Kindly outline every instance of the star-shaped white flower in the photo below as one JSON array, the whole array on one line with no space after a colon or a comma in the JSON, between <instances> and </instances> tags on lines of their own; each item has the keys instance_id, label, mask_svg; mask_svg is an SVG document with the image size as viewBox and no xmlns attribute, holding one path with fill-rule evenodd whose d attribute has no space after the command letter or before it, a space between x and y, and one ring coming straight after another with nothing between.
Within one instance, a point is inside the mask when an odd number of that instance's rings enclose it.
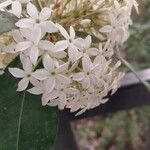
<instances>
[{"instance_id":1,"label":"star-shaped white flower","mask_svg":"<svg viewBox=\"0 0 150 150\"><path fill-rule=\"evenodd\" d=\"M57 43L55 43L59 45L59 49L58 49L59 51L64 50L68 48L68 54L70 61L74 62L75 61L79 59L80 57L81 56L77 46L76 43L78 39L75 39L75 31L73 27L71 26L69 31L69 35L67 32L60 24L56 24L56 25L60 32L63 36L65 39L65 40L60 41Z\"/></svg>"},{"instance_id":2,"label":"star-shaped white flower","mask_svg":"<svg viewBox=\"0 0 150 150\"><path fill-rule=\"evenodd\" d=\"M54 62L52 58L51 59L49 55L45 55L44 59L43 60L44 69L40 69L35 71L33 74L33 76L37 79L42 81L43 79L44 81L44 82L46 89L47 93L51 92L55 87L56 85L61 83L68 84L70 81L70 79L64 75L67 71L68 69L68 65L70 64L66 63L58 67L56 67Z\"/></svg>"},{"instance_id":3,"label":"star-shaped white flower","mask_svg":"<svg viewBox=\"0 0 150 150\"><path fill-rule=\"evenodd\" d=\"M95 56L99 54L99 50L97 48L93 48L91 47L92 41L92 39L90 35L88 36L84 39L78 39L76 42L81 53L80 53L82 57L87 56Z\"/></svg>"},{"instance_id":4,"label":"star-shaped white flower","mask_svg":"<svg viewBox=\"0 0 150 150\"><path fill-rule=\"evenodd\" d=\"M9 68L9 72L15 77L18 78L22 78L22 80L18 83L18 87L17 91L21 91L25 90L28 86L29 82L33 79L32 75L33 71L32 64L29 59L25 59L27 60L23 62L23 70L18 68Z\"/></svg>"},{"instance_id":5,"label":"star-shaped white flower","mask_svg":"<svg viewBox=\"0 0 150 150\"><path fill-rule=\"evenodd\" d=\"M52 93L48 94L47 97L47 101L49 106L59 106L57 107L61 110L65 108L68 98L69 95L74 95L78 93L79 92L78 90L74 88L70 88L65 85L66 84L60 84L62 85L57 85ZM55 99L54 97L55 94Z\"/></svg>"},{"instance_id":6,"label":"star-shaped white flower","mask_svg":"<svg viewBox=\"0 0 150 150\"><path fill-rule=\"evenodd\" d=\"M27 12L29 16L29 18L24 18L20 20L16 23L16 26L22 28L33 28L35 26L39 26L41 28L43 36L46 32L50 33L53 33L58 31L58 30L53 22L49 20L51 16L51 9L46 7L42 9L40 13L39 13L37 9L32 3L28 3L27 6Z\"/></svg>"},{"instance_id":7,"label":"star-shaped white flower","mask_svg":"<svg viewBox=\"0 0 150 150\"><path fill-rule=\"evenodd\" d=\"M0 9L6 8L6 7L11 5L11 10L9 11L19 18L21 17L22 9L22 4L25 4L30 2L32 0L6 0L6 1L1 3L0 5Z\"/></svg>"},{"instance_id":8,"label":"star-shaped white flower","mask_svg":"<svg viewBox=\"0 0 150 150\"><path fill-rule=\"evenodd\" d=\"M84 56L82 60L83 72L75 73L73 76L73 80L83 83L82 84L83 89L88 89L89 87L94 85L98 83L99 81L99 79L98 79L101 69L101 65L100 65L97 63L93 64L91 61L91 60L87 55L85 58Z\"/></svg>"}]
</instances>

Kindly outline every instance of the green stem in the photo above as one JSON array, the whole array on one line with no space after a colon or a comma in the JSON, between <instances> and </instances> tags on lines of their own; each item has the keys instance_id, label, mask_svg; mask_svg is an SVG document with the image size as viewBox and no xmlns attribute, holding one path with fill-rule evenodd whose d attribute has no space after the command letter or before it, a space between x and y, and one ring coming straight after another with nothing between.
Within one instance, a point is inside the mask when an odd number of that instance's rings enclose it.
<instances>
[{"instance_id":1,"label":"green stem","mask_svg":"<svg viewBox=\"0 0 150 150\"><path fill-rule=\"evenodd\" d=\"M146 81L145 81L139 77L137 73L134 69L129 62L124 59L121 54L119 49L118 47L116 53L118 57L126 67L128 67L133 73L136 77L146 88L150 93L150 84Z\"/></svg>"},{"instance_id":2,"label":"green stem","mask_svg":"<svg viewBox=\"0 0 150 150\"><path fill-rule=\"evenodd\" d=\"M23 98L21 104L20 113L18 122L17 135L16 146L16 150L19 150L19 141L20 135L21 123L23 111L25 100L25 93L24 91Z\"/></svg>"}]
</instances>

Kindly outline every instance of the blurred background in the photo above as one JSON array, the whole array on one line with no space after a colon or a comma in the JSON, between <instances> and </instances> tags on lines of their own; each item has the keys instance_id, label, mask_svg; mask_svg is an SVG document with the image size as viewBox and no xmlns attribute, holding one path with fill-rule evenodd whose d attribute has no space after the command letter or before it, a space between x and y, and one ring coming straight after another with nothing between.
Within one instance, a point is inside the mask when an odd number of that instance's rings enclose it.
<instances>
[{"instance_id":1,"label":"blurred background","mask_svg":"<svg viewBox=\"0 0 150 150\"><path fill-rule=\"evenodd\" d=\"M100 116L88 119L79 120L74 122L73 126L76 138L79 144L81 150L150 150L150 106L143 106L141 107L132 109L128 111L122 111L105 115ZM132 65L137 71L146 68L150 68L150 0L144 0L143 2L139 0L140 6L140 15L133 13L134 26L130 27L130 32L131 36L124 46L122 51L125 57ZM128 73L128 68L123 67Z\"/></svg>"}]
</instances>

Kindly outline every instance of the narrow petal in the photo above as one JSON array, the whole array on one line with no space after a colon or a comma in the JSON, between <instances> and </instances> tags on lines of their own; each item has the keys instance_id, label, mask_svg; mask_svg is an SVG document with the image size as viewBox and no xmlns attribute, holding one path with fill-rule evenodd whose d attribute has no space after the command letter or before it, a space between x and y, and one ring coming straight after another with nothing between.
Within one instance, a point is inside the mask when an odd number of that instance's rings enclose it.
<instances>
[{"instance_id":1,"label":"narrow petal","mask_svg":"<svg viewBox=\"0 0 150 150\"><path fill-rule=\"evenodd\" d=\"M39 48L45 50L53 50L54 48L54 44L49 41L45 40L41 40L38 45Z\"/></svg>"},{"instance_id":2,"label":"narrow petal","mask_svg":"<svg viewBox=\"0 0 150 150\"><path fill-rule=\"evenodd\" d=\"M45 55L43 59L43 64L46 70L51 71L55 70L54 69L54 63L52 59L52 57L51 59L49 55Z\"/></svg>"},{"instance_id":3,"label":"narrow petal","mask_svg":"<svg viewBox=\"0 0 150 150\"><path fill-rule=\"evenodd\" d=\"M70 38L73 40L75 37L75 31L73 27L71 25L70 30Z\"/></svg>"},{"instance_id":4,"label":"narrow petal","mask_svg":"<svg viewBox=\"0 0 150 150\"><path fill-rule=\"evenodd\" d=\"M21 34L19 30L15 29L13 31L12 29L12 33L11 31L14 41L15 39L15 42L18 42L16 43L21 42L24 40L22 35Z\"/></svg>"},{"instance_id":5,"label":"narrow petal","mask_svg":"<svg viewBox=\"0 0 150 150\"><path fill-rule=\"evenodd\" d=\"M32 71L32 64L29 58L28 57L21 63L23 64L23 68L27 74L30 74Z\"/></svg>"},{"instance_id":6,"label":"narrow petal","mask_svg":"<svg viewBox=\"0 0 150 150\"><path fill-rule=\"evenodd\" d=\"M44 69L39 69L35 71L32 75L33 77L39 80L44 80L48 78L48 72Z\"/></svg>"},{"instance_id":7,"label":"narrow petal","mask_svg":"<svg viewBox=\"0 0 150 150\"><path fill-rule=\"evenodd\" d=\"M18 1L14 1L12 4L12 8L11 12L16 16L19 18L21 17L22 9L21 3Z\"/></svg>"},{"instance_id":8,"label":"narrow petal","mask_svg":"<svg viewBox=\"0 0 150 150\"><path fill-rule=\"evenodd\" d=\"M31 37L32 35L32 40L36 46L37 44L38 46L39 41L41 40L42 36L41 28L39 26L35 26L32 31Z\"/></svg>"},{"instance_id":9,"label":"narrow petal","mask_svg":"<svg viewBox=\"0 0 150 150\"><path fill-rule=\"evenodd\" d=\"M68 49L68 53L70 61L74 62L75 61L79 59L79 52L77 48L78 47L76 47L72 44L70 44Z\"/></svg>"},{"instance_id":10,"label":"narrow petal","mask_svg":"<svg viewBox=\"0 0 150 150\"><path fill-rule=\"evenodd\" d=\"M12 1L11 0L7 0L7 1L0 3L0 9L1 9L5 8L11 4L12 4Z\"/></svg>"},{"instance_id":11,"label":"narrow petal","mask_svg":"<svg viewBox=\"0 0 150 150\"><path fill-rule=\"evenodd\" d=\"M51 9L49 8L45 8L47 7L43 8L39 15L39 18L41 21L45 21L49 19L51 15Z\"/></svg>"},{"instance_id":12,"label":"narrow petal","mask_svg":"<svg viewBox=\"0 0 150 150\"><path fill-rule=\"evenodd\" d=\"M21 42L16 45L15 50L18 52L23 51L31 47L32 46L32 42L28 41L23 41L25 42Z\"/></svg>"},{"instance_id":13,"label":"narrow petal","mask_svg":"<svg viewBox=\"0 0 150 150\"><path fill-rule=\"evenodd\" d=\"M107 25L103 27L100 29L100 32L109 33L111 32L113 28L111 27L113 26Z\"/></svg>"},{"instance_id":14,"label":"narrow petal","mask_svg":"<svg viewBox=\"0 0 150 150\"><path fill-rule=\"evenodd\" d=\"M90 56L97 56L99 54L99 50L96 48L90 48L87 50L87 54Z\"/></svg>"},{"instance_id":15,"label":"narrow petal","mask_svg":"<svg viewBox=\"0 0 150 150\"><path fill-rule=\"evenodd\" d=\"M54 77L49 77L48 79L44 81L46 91L49 93L52 92L55 87L56 83L56 81Z\"/></svg>"},{"instance_id":16,"label":"narrow petal","mask_svg":"<svg viewBox=\"0 0 150 150\"><path fill-rule=\"evenodd\" d=\"M42 87L34 87L28 90L27 91L32 94L37 95L39 95L43 93L43 91Z\"/></svg>"},{"instance_id":17,"label":"narrow petal","mask_svg":"<svg viewBox=\"0 0 150 150\"><path fill-rule=\"evenodd\" d=\"M80 73L75 73L73 76L73 80L78 81L82 81L84 79L85 75L85 73L83 72L78 72Z\"/></svg>"},{"instance_id":18,"label":"narrow petal","mask_svg":"<svg viewBox=\"0 0 150 150\"><path fill-rule=\"evenodd\" d=\"M30 59L33 64L36 65L39 55L39 50L37 46L33 46L30 51Z\"/></svg>"},{"instance_id":19,"label":"narrow petal","mask_svg":"<svg viewBox=\"0 0 150 150\"><path fill-rule=\"evenodd\" d=\"M58 100L59 100L58 108L61 110L63 110L65 106L67 101L65 93L63 93L59 96Z\"/></svg>"},{"instance_id":20,"label":"narrow petal","mask_svg":"<svg viewBox=\"0 0 150 150\"><path fill-rule=\"evenodd\" d=\"M70 79L67 77L63 75L59 75L61 74L57 75L56 79L58 84L65 84L66 85L70 83Z\"/></svg>"},{"instance_id":21,"label":"narrow petal","mask_svg":"<svg viewBox=\"0 0 150 150\"><path fill-rule=\"evenodd\" d=\"M22 19L18 21L15 25L18 27L23 28L29 28L33 27L34 21L35 20L31 19L25 18L26 19Z\"/></svg>"},{"instance_id":22,"label":"narrow petal","mask_svg":"<svg viewBox=\"0 0 150 150\"><path fill-rule=\"evenodd\" d=\"M56 74L57 72L59 75L59 73L63 74L67 72L68 71L69 63L67 63L69 62L65 63L57 68L56 70Z\"/></svg>"},{"instance_id":23,"label":"narrow petal","mask_svg":"<svg viewBox=\"0 0 150 150\"><path fill-rule=\"evenodd\" d=\"M25 90L28 86L29 82L28 78L24 78L18 83L18 87L17 91L21 91Z\"/></svg>"},{"instance_id":24,"label":"narrow petal","mask_svg":"<svg viewBox=\"0 0 150 150\"><path fill-rule=\"evenodd\" d=\"M68 40L70 39L70 37L66 30L59 24L56 24L56 26L64 37L65 38Z\"/></svg>"},{"instance_id":25,"label":"narrow petal","mask_svg":"<svg viewBox=\"0 0 150 150\"><path fill-rule=\"evenodd\" d=\"M36 7L31 3L28 3L27 6L27 12L30 16L31 18L36 19L38 18L38 11Z\"/></svg>"},{"instance_id":26,"label":"narrow petal","mask_svg":"<svg viewBox=\"0 0 150 150\"><path fill-rule=\"evenodd\" d=\"M90 35L88 36L87 36L85 40L85 44L86 48L90 48L92 41L92 39Z\"/></svg>"},{"instance_id":27,"label":"narrow petal","mask_svg":"<svg viewBox=\"0 0 150 150\"><path fill-rule=\"evenodd\" d=\"M68 41L64 40L60 41L58 41L55 45L55 47L54 52L58 52L66 50L68 46Z\"/></svg>"},{"instance_id":28,"label":"narrow petal","mask_svg":"<svg viewBox=\"0 0 150 150\"><path fill-rule=\"evenodd\" d=\"M93 65L90 58L88 56L83 58L82 57L82 62L83 70L87 73L88 73L93 69Z\"/></svg>"},{"instance_id":29,"label":"narrow petal","mask_svg":"<svg viewBox=\"0 0 150 150\"><path fill-rule=\"evenodd\" d=\"M87 77L85 78L84 78L82 82L82 86L84 89L88 89L90 86L90 79L91 78Z\"/></svg>"},{"instance_id":30,"label":"narrow petal","mask_svg":"<svg viewBox=\"0 0 150 150\"><path fill-rule=\"evenodd\" d=\"M9 71L14 77L19 78L23 78L25 75L24 71L18 68L9 68Z\"/></svg>"}]
</instances>

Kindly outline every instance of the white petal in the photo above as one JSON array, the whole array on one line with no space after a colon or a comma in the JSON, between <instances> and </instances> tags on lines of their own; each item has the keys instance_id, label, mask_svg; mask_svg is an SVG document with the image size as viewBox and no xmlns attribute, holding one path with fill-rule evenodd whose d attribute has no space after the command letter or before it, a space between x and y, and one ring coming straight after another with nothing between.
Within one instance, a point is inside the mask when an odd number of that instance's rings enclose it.
<instances>
[{"instance_id":1,"label":"white petal","mask_svg":"<svg viewBox=\"0 0 150 150\"><path fill-rule=\"evenodd\" d=\"M43 8L39 15L39 18L41 21L45 21L49 19L51 15L51 9L49 8L45 8L47 7Z\"/></svg>"},{"instance_id":2,"label":"white petal","mask_svg":"<svg viewBox=\"0 0 150 150\"><path fill-rule=\"evenodd\" d=\"M68 71L69 63L64 63L64 64L60 66L56 69L56 73L58 73L59 75L59 73L63 74L67 72Z\"/></svg>"},{"instance_id":3,"label":"white petal","mask_svg":"<svg viewBox=\"0 0 150 150\"><path fill-rule=\"evenodd\" d=\"M45 55L43 59L43 64L46 69L46 70L51 71L55 70L54 69L54 63L52 59L52 57L51 59L49 55Z\"/></svg>"},{"instance_id":4,"label":"white petal","mask_svg":"<svg viewBox=\"0 0 150 150\"><path fill-rule=\"evenodd\" d=\"M21 3L18 1L14 1L12 4L12 11L11 12L19 18L21 17L22 9Z\"/></svg>"},{"instance_id":5,"label":"white petal","mask_svg":"<svg viewBox=\"0 0 150 150\"><path fill-rule=\"evenodd\" d=\"M79 93L79 90L78 90L74 88L67 88L66 90L65 88L65 93L71 95L73 95Z\"/></svg>"},{"instance_id":6,"label":"white petal","mask_svg":"<svg viewBox=\"0 0 150 150\"><path fill-rule=\"evenodd\" d=\"M45 40L41 40L38 45L40 49L47 50L53 50L54 48L54 44L49 41Z\"/></svg>"},{"instance_id":7,"label":"white petal","mask_svg":"<svg viewBox=\"0 0 150 150\"><path fill-rule=\"evenodd\" d=\"M68 40L70 39L70 37L66 30L59 24L56 24L56 26L64 37L65 38Z\"/></svg>"},{"instance_id":8,"label":"white petal","mask_svg":"<svg viewBox=\"0 0 150 150\"><path fill-rule=\"evenodd\" d=\"M59 75L61 74L57 75L56 80L57 78L57 83L60 84L61 83L62 84L66 84L66 85L70 83L70 79L67 77L63 75Z\"/></svg>"},{"instance_id":9,"label":"white petal","mask_svg":"<svg viewBox=\"0 0 150 150\"><path fill-rule=\"evenodd\" d=\"M92 41L92 39L90 35L88 36L87 36L85 40L85 44L86 48L90 48Z\"/></svg>"},{"instance_id":10,"label":"white petal","mask_svg":"<svg viewBox=\"0 0 150 150\"><path fill-rule=\"evenodd\" d=\"M16 41L14 42L18 42L16 43L21 42L24 40L22 35L21 34L19 30L13 29L15 30L11 30L13 31L11 32L14 40Z\"/></svg>"},{"instance_id":11,"label":"white petal","mask_svg":"<svg viewBox=\"0 0 150 150\"><path fill-rule=\"evenodd\" d=\"M18 27L23 28L29 28L33 27L34 21L35 20L31 19L25 18L26 19L22 19L18 21L15 25Z\"/></svg>"},{"instance_id":12,"label":"white petal","mask_svg":"<svg viewBox=\"0 0 150 150\"><path fill-rule=\"evenodd\" d=\"M39 80L44 80L48 78L48 72L44 69L39 69L35 71L32 75L33 77Z\"/></svg>"},{"instance_id":13,"label":"white petal","mask_svg":"<svg viewBox=\"0 0 150 150\"><path fill-rule=\"evenodd\" d=\"M55 87L56 83L56 81L54 77L49 77L48 79L44 81L46 91L49 93L52 92Z\"/></svg>"},{"instance_id":14,"label":"white petal","mask_svg":"<svg viewBox=\"0 0 150 150\"><path fill-rule=\"evenodd\" d=\"M90 48L87 50L87 54L90 56L97 56L99 54L99 50L96 48Z\"/></svg>"},{"instance_id":15,"label":"white petal","mask_svg":"<svg viewBox=\"0 0 150 150\"><path fill-rule=\"evenodd\" d=\"M66 101L66 96L63 92L59 97L58 101L59 100L58 108L61 110L63 110L66 104L67 100Z\"/></svg>"},{"instance_id":16,"label":"white petal","mask_svg":"<svg viewBox=\"0 0 150 150\"><path fill-rule=\"evenodd\" d=\"M75 61L79 59L79 52L77 48L78 47L76 47L72 44L70 44L68 49L68 53L70 61L74 62Z\"/></svg>"},{"instance_id":17,"label":"white petal","mask_svg":"<svg viewBox=\"0 0 150 150\"><path fill-rule=\"evenodd\" d=\"M30 74L32 71L32 66L31 62L28 57L26 58L25 59L22 63L23 63L23 68L27 74Z\"/></svg>"},{"instance_id":18,"label":"white petal","mask_svg":"<svg viewBox=\"0 0 150 150\"><path fill-rule=\"evenodd\" d=\"M14 77L19 78L23 78L25 75L24 71L18 68L9 68L9 71Z\"/></svg>"},{"instance_id":19,"label":"white petal","mask_svg":"<svg viewBox=\"0 0 150 150\"><path fill-rule=\"evenodd\" d=\"M84 89L88 89L90 86L90 78L88 76L82 80L82 86Z\"/></svg>"},{"instance_id":20,"label":"white petal","mask_svg":"<svg viewBox=\"0 0 150 150\"><path fill-rule=\"evenodd\" d=\"M42 36L41 28L39 26L35 26L32 31L32 36L31 34L32 38L32 42L33 41L35 45L38 45L39 41L41 40Z\"/></svg>"},{"instance_id":21,"label":"white petal","mask_svg":"<svg viewBox=\"0 0 150 150\"><path fill-rule=\"evenodd\" d=\"M21 91L25 90L28 86L29 82L28 78L24 78L18 83L18 87L17 91Z\"/></svg>"},{"instance_id":22,"label":"white petal","mask_svg":"<svg viewBox=\"0 0 150 150\"><path fill-rule=\"evenodd\" d=\"M7 0L7 1L0 3L0 9L2 9L10 5L11 3L12 5L12 1L11 0Z\"/></svg>"},{"instance_id":23,"label":"white petal","mask_svg":"<svg viewBox=\"0 0 150 150\"><path fill-rule=\"evenodd\" d=\"M30 61L35 65L36 65L39 55L39 50L37 46L33 46L30 51Z\"/></svg>"},{"instance_id":24,"label":"white petal","mask_svg":"<svg viewBox=\"0 0 150 150\"><path fill-rule=\"evenodd\" d=\"M85 75L85 73L83 72L78 72L80 73L75 73L73 76L73 80L78 81L80 81L84 79Z\"/></svg>"},{"instance_id":25,"label":"white petal","mask_svg":"<svg viewBox=\"0 0 150 150\"><path fill-rule=\"evenodd\" d=\"M68 46L68 41L64 40L56 42L54 52L58 52L66 50Z\"/></svg>"},{"instance_id":26,"label":"white petal","mask_svg":"<svg viewBox=\"0 0 150 150\"><path fill-rule=\"evenodd\" d=\"M55 24L51 21L46 21L44 22L43 22L40 24L42 29L42 32L47 33L45 32L52 33L58 32L58 29Z\"/></svg>"},{"instance_id":27,"label":"white petal","mask_svg":"<svg viewBox=\"0 0 150 150\"><path fill-rule=\"evenodd\" d=\"M84 57L83 59L82 57L82 62L83 70L87 73L88 73L93 69L93 65L90 58L88 57Z\"/></svg>"},{"instance_id":28,"label":"white petal","mask_svg":"<svg viewBox=\"0 0 150 150\"><path fill-rule=\"evenodd\" d=\"M39 95L43 93L43 91L42 87L34 87L28 90L27 91L32 94L37 95Z\"/></svg>"},{"instance_id":29,"label":"white petal","mask_svg":"<svg viewBox=\"0 0 150 150\"><path fill-rule=\"evenodd\" d=\"M30 16L31 18L36 19L38 18L38 11L36 7L31 3L28 3L27 6L27 12Z\"/></svg>"},{"instance_id":30,"label":"white petal","mask_svg":"<svg viewBox=\"0 0 150 150\"><path fill-rule=\"evenodd\" d=\"M75 31L73 27L71 25L70 28L70 38L73 40L75 37Z\"/></svg>"},{"instance_id":31,"label":"white petal","mask_svg":"<svg viewBox=\"0 0 150 150\"><path fill-rule=\"evenodd\" d=\"M100 32L109 33L111 32L113 28L111 27L113 26L107 25L103 27L100 29Z\"/></svg>"},{"instance_id":32,"label":"white petal","mask_svg":"<svg viewBox=\"0 0 150 150\"><path fill-rule=\"evenodd\" d=\"M17 52L26 50L27 49L31 47L32 46L32 42L28 41L23 41L25 42L21 42L16 45L15 49Z\"/></svg>"}]
</instances>

